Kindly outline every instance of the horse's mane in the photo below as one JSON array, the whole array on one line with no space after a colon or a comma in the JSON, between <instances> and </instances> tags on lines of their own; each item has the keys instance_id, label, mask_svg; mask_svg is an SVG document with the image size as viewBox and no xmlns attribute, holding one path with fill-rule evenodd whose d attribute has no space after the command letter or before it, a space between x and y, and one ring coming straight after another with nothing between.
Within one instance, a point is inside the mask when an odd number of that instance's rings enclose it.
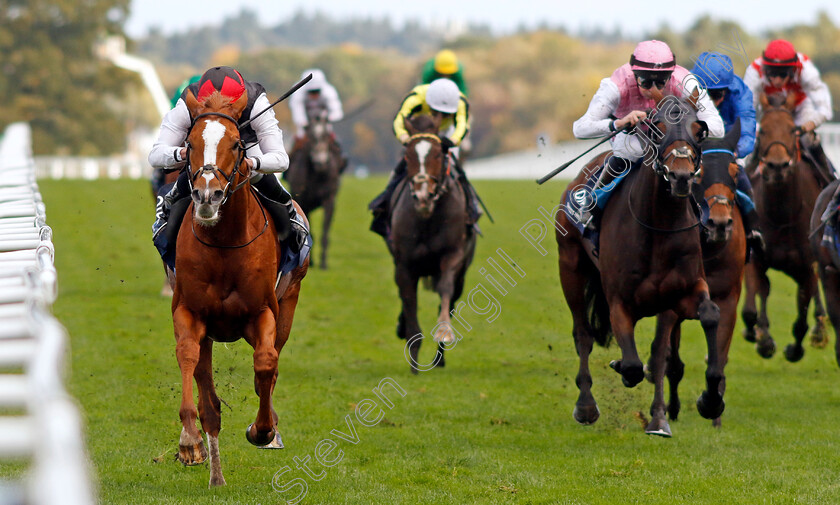
<instances>
[{"instance_id":1,"label":"horse's mane","mask_svg":"<svg viewBox=\"0 0 840 505\"><path fill-rule=\"evenodd\" d=\"M207 97L203 102L200 102L200 106L207 110L210 110L218 112L223 112L227 109L231 109L233 104L231 98L223 96L219 91L215 91Z\"/></svg>"},{"instance_id":2,"label":"horse's mane","mask_svg":"<svg viewBox=\"0 0 840 505\"><path fill-rule=\"evenodd\" d=\"M771 107L784 107L786 100L786 96L782 93L772 93L774 94L767 95L767 99L768 103Z\"/></svg>"},{"instance_id":3,"label":"horse's mane","mask_svg":"<svg viewBox=\"0 0 840 505\"><path fill-rule=\"evenodd\" d=\"M413 129L419 133L436 133L436 125L432 117L428 115L422 114L420 115L415 115L408 119Z\"/></svg>"}]
</instances>

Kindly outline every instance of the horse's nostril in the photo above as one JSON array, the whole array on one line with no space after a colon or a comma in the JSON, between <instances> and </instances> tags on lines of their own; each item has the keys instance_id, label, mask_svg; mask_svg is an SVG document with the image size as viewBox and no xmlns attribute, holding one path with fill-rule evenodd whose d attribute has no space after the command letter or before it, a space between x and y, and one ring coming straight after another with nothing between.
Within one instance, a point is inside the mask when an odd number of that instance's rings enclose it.
<instances>
[{"instance_id":1,"label":"horse's nostril","mask_svg":"<svg viewBox=\"0 0 840 505\"><path fill-rule=\"evenodd\" d=\"M193 200L200 200L200 192L196 189L195 188L192 192L192 196Z\"/></svg>"},{"instance_id":2,"label":"horse's nostril","mask_svg":"<svg viewBox=\"0 0 840 505\"><path fill-rule=\"evenodd\" d=\"M727 227L731 227L732 226L734 221L733 220L732 218L729 218L726 224Z\"/></svg>"},{"instance_id":3,"label":"horse's nostril","mask_svg":"<svg viewBox=\"0 0 840 505\"><path fill-rule=\"evenodd\" d=\"M225 193L221 190L216 190L215 192L214 190L213 199L216 200L220 200L223 198L224 194Z\"/></svg>"}]
</instances>

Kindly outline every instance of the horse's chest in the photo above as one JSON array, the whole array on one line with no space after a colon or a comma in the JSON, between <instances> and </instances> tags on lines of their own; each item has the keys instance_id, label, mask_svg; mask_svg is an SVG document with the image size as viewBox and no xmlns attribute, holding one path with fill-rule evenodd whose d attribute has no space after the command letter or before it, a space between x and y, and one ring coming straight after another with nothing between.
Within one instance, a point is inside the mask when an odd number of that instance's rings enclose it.
<instances>
[{"instance_id":1,"label":"horse's chest","mask_svg":"<svg viewBox=\"0 0 840 505\"><path fill-rule=\"evenodd\" d=\"M685 296L691 293L702 275L701 260L697 254L683 252L658 260L654 257L649 271L644 274L637 272L637 279L638 283L634 293L635 302L640 306L653 305L658 307L663 304L672 305Z\"/></svg>"}]
</instances>

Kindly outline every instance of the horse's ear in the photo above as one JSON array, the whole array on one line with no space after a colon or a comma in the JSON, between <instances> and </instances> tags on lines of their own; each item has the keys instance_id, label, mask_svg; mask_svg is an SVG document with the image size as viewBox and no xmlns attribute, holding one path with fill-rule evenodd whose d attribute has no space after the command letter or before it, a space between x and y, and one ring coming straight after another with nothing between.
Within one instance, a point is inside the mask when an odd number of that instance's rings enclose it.
<instances>
[{"instance_id":1,"label":"horse's ear","mask_svg":"<svg viewBox=\"0 0 840 505\"><path fill-rule=\"evenodd\" d=\"M691 126L693 135L698 143L702 142L708 135L708 127L705 121L698 120L693 122Z\"/></svg>"},{"instance_id":2,"label":"horse's ear","mask_svg":"<svg viewBox=\"0 0 840 505\"><path fill-rule=\"evenodd\" d=\"M657 105L661 103L664 97L664 93L655 86L651 86L650 91L651 97Z\"/></svg>"},{"instance_id":3,"label":"horse's ear","mask_svg":"<svg viewBox=\"0 0 840 505\"><path fill-rule=\"evenodd\" d=\"M796 106L797 97L796 93L788 93L785 100L784 105L784 107L791 111L795 110Z\"/></svg>"},{"instance_id":4,"label":"horse's ear","mask_svg":"<svg viewBox=\"0 0 840 505\"><path fill-rule=\"evenodd\" d=\"M238 99L230 105L232 110L231 116L238 120L247 105L248 101L248 93L247 88Z\"/></svg>"},{"instance_id":5,"label":"horse's ear","mask_svg":"<svg viewBox=\"0 0 840 505\"><path fill-rule=\"evenodd\" d=\"M734 123L732 128L727 132L724 137L724 144L727 149L734 152L740 139L741 133L741 122L738 118Z\"/></svg>"},{"instance_id":6,"label":"horse's ear","mask_svg":"<svg viewBox=\"0 0 840 505\"><path fill-rule=\"evenodd\" d=\"M410 136L415 136L418 132L416 128L415 129L411 120L407 117L406 116L403 120L404 126Z\"/></svg>"},{"instance_id":7,"label":"horse's ear","mask_svg":"<svg viewBox=\"0 0 840 505\"><path fill-rule=\"evenodd\" d=\"M769 101L766 93L762 92L759 97L759 102L763 109L764 107L765 109L769 107Z\"/></svg>"},{"instance_id":8,"label":"horse's ear","mask_svg":"<svg viewBox=\"0 0 840 505\"><path fill-rule=\"evenodd\" d=\"M184 96L184 100L190 113L192 117L195 117L198 113L199 104L196 97L188 87Z\"/></svg>"}]
</instances>

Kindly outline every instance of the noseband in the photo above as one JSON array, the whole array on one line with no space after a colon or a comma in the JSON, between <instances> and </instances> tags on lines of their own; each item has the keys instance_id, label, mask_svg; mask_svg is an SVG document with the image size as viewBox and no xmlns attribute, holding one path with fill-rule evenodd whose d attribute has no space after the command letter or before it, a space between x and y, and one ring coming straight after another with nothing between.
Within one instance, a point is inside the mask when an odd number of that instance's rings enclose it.
<instances>
[{"instance_id":1,"label":"noseband","mask_svg":"<svg viewBox=\"0 0 840 505\"><path fill-rule=\"evenodd\" d=\"M193 192L194 183L200 176L207 173L211 173L217 179L221 176L225 181L224 192L224 196L220 205L224 205L231 195L247 183L248 179L247 175L240 170L240 166L244 160L246 149L244 143L240 137L235 147L238 151L237 157L234 167L234 171L229 175L224 172L215 165L204 165L191 172L189 180L190 188L190 192ZM228 120L238 127L238 121L231 116L223 113L210 111L197 115L193 120L187 135L188 138L198 120L203 117L214 116L218 116ZM231 189L233 180L237 174L241 176L241 182ZM186 159L189 160L189 152L193 149L188 139L187 144L187 152Z\"/></svg>"}]
</instances>

